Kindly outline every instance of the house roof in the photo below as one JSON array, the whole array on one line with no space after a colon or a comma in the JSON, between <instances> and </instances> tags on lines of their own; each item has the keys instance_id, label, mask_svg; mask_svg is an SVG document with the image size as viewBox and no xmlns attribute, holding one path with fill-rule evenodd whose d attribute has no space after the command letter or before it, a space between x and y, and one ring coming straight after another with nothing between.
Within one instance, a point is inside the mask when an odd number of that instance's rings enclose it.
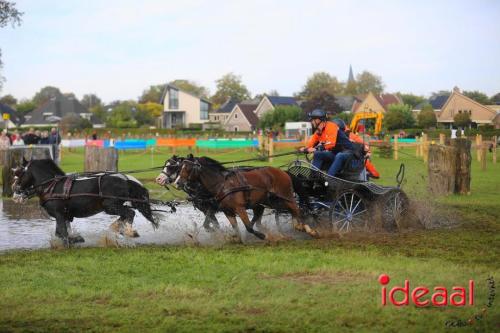
<instances>
[{"instance_id":1,"label":"house roof","mask_svg":"<svg viewBox=\"0 0 500 333\"><path fill-rule=\"evenodd\" d=\"M14 123L18 125L20 121L20 117L18 117L17 112L12 108L6 104L0 103L0 115L2 115L6 113L9 114L10 118L10 120Z\"/></svg>"},{"instance_id":2,"label":"house roof","mask_svg":"<svg viewBox=\"0 0 500 333\"><path fill-rule=\"evenodd\" d=\"M212 112L213 113L230 113L236 105L238 103L230 98L228 98L224 104L222 104L220 108Z\"/></svg>"},{"instance_id":3,"label":"house roof","mask_svg":"<svg viewBox=\"0 0 500 333\"><path fill-rule=\"evenodd\" d=\"M442 109L444 105L450 96L449 94L445 94L441 95L437 95L432 97L427 100L420 103L416 106L415 107L416 110L421 110L424 105L429 104L433 107L434 110L438 110Z\"/></svg>"},{"instance_id":4,"label":"house roof","mask_svg":"<svg viewBox=\"0 0 500 333\"><path fill-rule=\"evenodd\" d=\"M273 106L282 105L298 105L296 100L294 97L278 96L267 96L267 97Z\"/></svg>"},{"instance_id":5,"label":"house roof","mask_svg":"<svg viewBox=\"0 0 500 333\"><path fill-rule=\"evenodd\" d=\"M402 102L398 96L394 94L383 94L379 95L373 94L373 95L383 108L387 111L387 109L388 105L393 104L401 104ZM359 107L369 94L364 94L362 95L354 96L355 100L352 106L352 112L356 112Z\"/></svg>"},{"instance_id":6,"label":"house roof","mask_svg":"<svg viewBox=\"0 0 500 333\"><path fill-rule=\"evenodd\" d=\"M251 126L256 127L259 121L259 120L257 116L254 112L258 105L259 104L251 104L239 103L238 106L244 115L251 125Z\"/></svg>"},{"instance_id":7,"label":"house roof","mask_svg":"<svg viewBox=\"0 0 500 333\"><path fill-rule=\"evenodd\" d=\"M168 89L171 88L176 90L181 91L192 96L201 100L207 103L212 104L208 99L198 96L190 92L184 90L172 84L166 84L163 92L159 102L160 104L164 104L164 100Z\"/></svg>"},{"instance_id":8,"label":"house roof","mask_svg":"<svg viewBox=\"0 0 500 333\"><path fill-rule=\"evenodd\" d=\"M71 97L69 98L62 95L60 96L54 97L49 100L28 114L29 117L24 124L27 125L34 124L32 125L43 124L51 124L59 122L65 115L72 113L79 115L83 113L90 113L77 99ZM96 120L95 116L93 120Z\"/></svg>"}]
</instances>

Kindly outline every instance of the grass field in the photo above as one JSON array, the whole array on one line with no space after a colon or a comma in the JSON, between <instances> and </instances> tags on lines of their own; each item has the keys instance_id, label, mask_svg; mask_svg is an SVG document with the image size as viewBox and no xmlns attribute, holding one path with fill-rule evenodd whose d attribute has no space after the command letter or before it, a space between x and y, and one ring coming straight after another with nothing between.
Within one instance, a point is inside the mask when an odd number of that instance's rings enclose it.
<instances>
[{"instance_id":1,"label":"grass field","mask_svg":"<svg viewBox=\"0 0 500 333\"><path fill-rule=\"evenodd\" d=\"M62 250L16 251L0 255L0 331L69 331L156 331L297 332L312 331L335 332L412 332L457 331L500 332L500 299L495 300L482 319L465 328L446 329L445 322L451 319L466 320L480 312L488 298L486 280L490 276L500 279L500 164L488 164L487 171L481 171L474 154L472 176L472 192L470 196L431 197L426 192L426 169L423 162L414 158L414 149L402 150L400 161L379 159L374 153L374 163L382 173L381 184L395 184L394 176L401 161L406 164L407 176L404 187L411 197L421 202L423 208L454 222L454 227L388 234L360 234L316 240L210 247L184 246L180 247L96 248ZM392 277L389 286L402 285L405 279L410 279L410 286L466 286L469 279L476 280L475 307L381 307L379 277L382 272ZM165 152L157 154L130 152L120 154L120 170L130 170L160 165L171 153ZM83 166L82 151L64 151L62 167L66 171L81 171ZM166 199L165 191L151 182L158 172L149 172L137 175L152 191L152 197ZM207 154L222 162L248 158L252 153L242 151ZM276 158L273 164L279 166L289 162L292 157Z\"/></svg>"}]
</instances>

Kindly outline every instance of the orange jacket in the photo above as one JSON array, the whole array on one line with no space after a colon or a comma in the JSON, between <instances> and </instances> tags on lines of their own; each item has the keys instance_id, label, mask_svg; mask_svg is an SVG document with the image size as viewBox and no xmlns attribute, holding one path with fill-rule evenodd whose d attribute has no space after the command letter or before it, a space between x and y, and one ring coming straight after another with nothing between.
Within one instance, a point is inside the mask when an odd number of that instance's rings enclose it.
<instances>
[{"instance_id":1,"label":"orange jacket","mask_svg":"<svg viewBox=\"0 0 500 333\"><path fill-rule=\"evenodd\" d=\"M379 172L376 169L374 165L373 165L369 159L366 159L365 164L366 170L370 173L372 177L378 179L380 176Z\"/></svg>"},{"instance_id":2,"label":"orange jacket","mask_svg":"<svg viewBox=\"0 0 500 333\"><path fill-rule=\"evenodd\" d=\"M330 150L335 147L337 139L337 135L339 128L335 123L331 122L326 122L326 124L322 131L321 135L318 135L317 131L312 135L308 143L307 148L311 148L315 147L318 143L325 143L325 149Z\"/></svg>"}]
</instances>

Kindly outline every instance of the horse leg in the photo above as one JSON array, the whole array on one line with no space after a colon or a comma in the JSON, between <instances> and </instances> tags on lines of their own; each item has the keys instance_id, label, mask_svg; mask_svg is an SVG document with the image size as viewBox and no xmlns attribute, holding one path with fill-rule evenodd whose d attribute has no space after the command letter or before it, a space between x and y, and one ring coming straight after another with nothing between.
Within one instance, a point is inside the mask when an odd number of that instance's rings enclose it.
<instances>
[{"instance_id":1,"label":"horse leg","mask_svg":"<svg viewBox=\"0 0 500 333\"><path fill-rule=\"evenodd\" d=\"M243 208L241 208L237 210L237 214L239 215L243 222L248 232L253 234L260 239L265 239L266 237L266 235L260 232L253 229L252 224L245 209Z\"/></svg>"},{"instance_id":2,"label":"horse leg","mask_svg":"<svg viewBox=\"0 0 500 333\"><path fill-rule=\"evenodd\" d=\"M219 229L219 224L215 216L215 214L213 210L211 209L207 209L205 212L204 210L205 218L203 225L206 231L211 232L215 230L215 229ZM213 227L211 225L212 223Z\"/></svg>"},{"instance_id":3,"label":"horse leg","mask_svg":"<svg viewBox=\"0 0 500 333\"><path fill-rule=\"evenodd\" d=\"M65 247L69 247L70 241L69 243L68 232L66 222L66 221L63 214L58 214L54 217L56 217L56 226L55 235L63 241Z\"/></svg>"},{"instance_id":4,"label":"horse leg","mask_svg":"<svg viewBox=\"0 0 500 333\"><path fill-rule=\"evenodd\" d=\"M318 235L317 231L313 229L308 225L303 223L301 218L300 215L300 211L295 202L296 201L286 201L285 200L284 205L289 212L291 213L292 217L293 225L295 229L300 231L304 231L311 236L316 238Z\"/></svg>"},{"instance_id":5,"label":"horse leg","mask_svg":"<svg viewBox=\"0 0 500 333\"><path fill-rule=\"evenodd\" d=\"M134 210L128 207L124 206L122 201L120 201L109 199L105 199L107 200L103 200L103 204L104 210L107 214L112 215L119 215L119 219L115 221L112 225L112 227L116 227L115 224L119 224L118 228L121 234L123 232L126 236L133 237L140 237L136 230L133 230L132 225L135 215ZM122 224L125 223L125 225Z\"/></svg>"},{"instance_id":6,"label":"horse leg","mask_svg":"<svg viewBox=\"0 0 500 333\"><path fill-rule=\"evenodd\" d=\"M72 221L68 220L65 220L66 227L68 234L68 239L70 244L81 243L85 242L85 240L81 235L73 233L72 228L70 222Z\"/></svg>"},{"instance_id":7,"label":"horse leg","mask_svg":"<svg viewBox=\"0 0 500 333\"><path fill-rule=\"evenodd\" d=\"M233 214L225 213L225 214L228 219L230 223L233 228L234 233L232 237L234 238L232 239L239 241L241 244L242 240L241 235L238 228L236 216Z\"/></svg>"},{"instance_id":8,"label":"horse leg","mask_svg":"<svg viewBox=\"0 0 500 333\"><path fill-rule=\"evenodd\" d=\"M264 206L259 205L254 208L253 209L254 216L253 217L250 224L252 228L256 223L259 227L259 229L262 225L261 222L264 210L265 209Z\"/></svg>"}]
</instances>

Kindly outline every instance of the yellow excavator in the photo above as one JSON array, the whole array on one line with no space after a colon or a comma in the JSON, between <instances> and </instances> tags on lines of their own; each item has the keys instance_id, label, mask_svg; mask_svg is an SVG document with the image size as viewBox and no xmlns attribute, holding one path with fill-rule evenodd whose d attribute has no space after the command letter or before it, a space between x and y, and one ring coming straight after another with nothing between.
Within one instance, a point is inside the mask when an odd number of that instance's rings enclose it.
<instances>
[{"instance_id":1,"label":"yellow excavator","mask_svg":"<svg viewBox=\"0 0 500 333\"><path fill-rule=\"evenodd\" d=\"M359 112L355 114L352 120L350 125L350 129L355 133L359 132L358 131L358 126L360 121L364 119L375 119L375 124L374 135L378 135L381 132L382 128L382 122L384 115L380 112L376 112L371 111L367 112Z\"/></svg>"}]
</instances>

